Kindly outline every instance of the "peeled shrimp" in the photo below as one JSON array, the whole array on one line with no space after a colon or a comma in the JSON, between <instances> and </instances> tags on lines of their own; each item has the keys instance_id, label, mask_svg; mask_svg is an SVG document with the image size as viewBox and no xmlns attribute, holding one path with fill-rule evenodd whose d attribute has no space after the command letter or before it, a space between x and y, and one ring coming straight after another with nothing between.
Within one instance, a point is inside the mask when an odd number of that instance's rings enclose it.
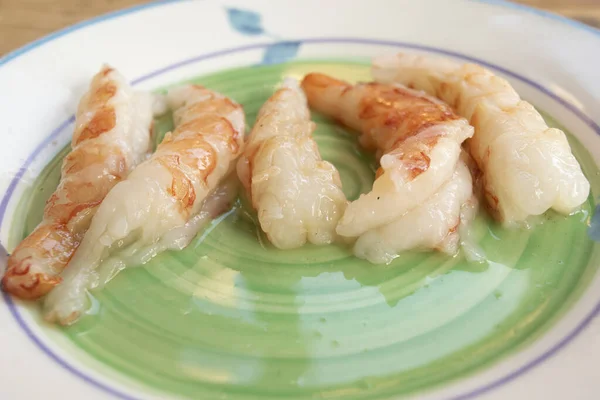
<instances>
[{"instance_id":1,"label":"peeled shrimp","mask_svg":"<svg viewBox=\"0 0 600 400\"><path fill-rule=\"evenodd\" d=\"M183 227L199 213L206 197L215 189L230 171L234 161L242 151L245 122L241 106L221 95L199 86L190 85L171 90L166 97L169 105L174 111L175 132L167 134L153 155L134 170L127 179L116 185L99 208L83 241L63 276L64 282L50 293L45 302L45 316L47 320L67 324L74 322L87 307L86 291L102 284L99 278L98 269L101 263L116 250L123 249L130 257L138 251L159 242L163 236L175 229Z\"/></svg>"},{"instance_id":2,"label":"peeled shrimp","mask_svg":"<svg viewBox=\"0 0 600 400\"><path fill-rule=\"evenodd\" d=\"M475 134L468 144L468 148L483 174L483 190L489 207L498 219L508 224L523 221L530 215L539 215L551 208L566 215L581 205L588 198L590 186L571 150L564 133L560 129L549 128L541 116L530 103L522 100L508 82L476 64L460 64L450 60L429 56L406 54L395 54L374 59L372 72L375 79L383 83L398 82L434 95L447 102L461 115L468 119L475 129Z\"/></svg>"},{"instance_id":3,"label":"peeled shrimp","mask_svg":"<svg viewBox=\"0 0 600 400\"><path fill-rule=\"evenodd\" d=\"M259 113L255 125L249 137L245 153L238 163L238 176L245 187L254 207L257 211L261 227L271 242L278 248L285 249L300 247L308 241L315 244L331 243L336 237L335 229L347 203L346 199L342 191L339 174L332 164L322 160L312 135L315 125L310 119L310 115L304 94L295 79L286 79L282 87L264 104Z\"/></svg>"},{"instance_id":4,"label":"peeled shrimp","mask_svg":"<svg viewBox=\"0 0 600 400\"><path fill-rule=\"evenodd\" d=\"M365 148L377 150L381 165L371 192L364 194L349 205L337 227L337 234L348 237L357 237L372 229L388 224L424 202L440 189L452 176L461 151L461 142L473 135L473 129L464 118L460 118L445 104L424 94L398 86L373 83L360 84L353 86L325 75L312 73L303 78L302 86L312 108L338 120L347 126L361 132L360 141Z\"/></svg>"},{"instance_id":5,"label":"peeled shrimp","mask_svg":"<svg viewBox=\"0 0 600 400\"><path fill-rule=\"evenodd\" d=\"M387 263L393 260L402 251L413 249L436 249L448 254L455 254L458 250L460 240L458 228L461 221L461 209L471 199L473 195L471 174L463 161L459 160L452 176L441 188L421 205L414 208L399 218L387 224L371 230L359 237L354 247L355 254L360 258L366 259L373 263Z\"/></svg>"},{"instance_id":6,"label":"peeled shrimp","mask_svg":"<svg viewBox=\"0 0 600 400\"><path fill-rule=\"evenodd\" d=\"M36 229L17 246L9 258L6 272L2 280L2 285L7 292L24 299L35 299L44 295L61 282L60 274L78 247L99 205L113 186L126 177L129 171L144 158L149 149L152 118L152 101L150 95L134 92L125 79L113 69L105 65L93 79L88 90L79 103L72 140L72 150L65 158L62 165L60 183L47 202L44 210L43 219Z\"/></svg>"}]
</instances>

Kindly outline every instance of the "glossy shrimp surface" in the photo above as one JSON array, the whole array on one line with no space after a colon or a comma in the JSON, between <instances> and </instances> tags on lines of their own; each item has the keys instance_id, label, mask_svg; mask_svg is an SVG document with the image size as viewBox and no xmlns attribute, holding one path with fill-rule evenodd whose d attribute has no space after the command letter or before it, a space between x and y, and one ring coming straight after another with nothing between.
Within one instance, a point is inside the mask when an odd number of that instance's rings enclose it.
<instances>
[{"instance_id":1,"label":"glossy shrimp surface","mask_svg":"<svg viewBox=\"0 0 600 400\"><path fill-rule=\"evenodd\" d=\"M414 249L434 249L452 255L458 251L460 238L458 228L461 221L461 213L463 206L472 199L473 195L471 174L463 161L459 160L452 176L442 187L422 204L414 208L399 218L390 223L371 230L359 237L354 247L355 255L376 264L389 263L403 251Z\"/></svg>"},{"instance_id":2,"label":"glossy shrimp surface","mask_svg":"<svg viewBox=\"0 0 600 400\"><path fill-rule=\"evenodd\" d=\"M578 207L588 198L590 186L571 150L564 133L558 129L549 127L539 113L531 104L523 100L507 81L476 64L461 64L442 58L409 54L395 54L374 59L372 72L375 79L383 83L398 82L434 95L447 102L461 115L468 119L475 129L475 134L468 144L468 148L483 174L483 191L489 207L498 219L508 224L524 221L529 215L539 215L551 208L566 215Z\"/></svg>"},{"instance_id":3,"label":"glossy shrimp surface","mask_svg":"<svg viewBox=\"0 0 600 400\"><path fill-rule=\"evenodd\" d=\"M352 85L324 75L312 73L306 76L301 84L313 109L338 120L343 124L360 132L360 142L365 148L377 150L381 165L371 192L363 195L349 205L337 228L337 232L343 236L356 237L369 230L394 220L421 203L437 191L452 175L461 151L461 143L474 132L465 119L458 116L446 105L426 95L399 86L371 83Z\"/></svg>"},{"instance_id":4,"label":"glossy shrimp surface","mask_svg":"<svg viewBox=\"0 0 600 400\"><path fill-rule=\"evenodd\" d=\"M85 237L64 275L64 282L48 295L45 304L45 315L47 320L67 324L74 322L87 307L86 291L102 284L97 269L110 254L123 248L131 255L161 241L162 237L177 229L181 229L199 213L207 196L214 191L231 169L234 161L243 149L244 115L241 107L226 97L199 86L191 85L171 90L166 97L170 107L174 112L175 131L167 134L153 155L134 170L127 179L116 185L99 208Z\"/></svg>"},{"instance_id":5,"label":"glossy shrimp surface","mask_svg":"<svg viewBox=\"0 0 600 400\"><path fill-rule=\"evenodd\" d=\"M295 79L285 79L283 86L262 106L248 141L244 155L238 163L238 174L247 191L253 206L257 211L261 227L269 239L276 247L284 249L300 247L308 241L315 244L331 243L336 237L335 229L347 203L346 199L341 189L341 182L338 172L333 165L321 159L317 145L312 136L315 125L311 120L305 96Z\"/></svg>"},{"instance_id":6,"label":"glossy shrimp surface","mask_svg":"<svg viewBox=\"0 0 600 400\"><path fill-rule=\"evenodd\" d=\"M321 74L308 74L302 84L312 108L338 120L345 125L360 132L360 142L365 148L376 150L380 159L380 166L371 192L363 195L349 205L337 228L337 232L342 236L358 238L354 248L355 255L375 263L385 263L391 261L401 251L413 248L438 248L451 253L456 251L457 246L445 246L442 242L455 231L460 218L460 205L472 196L472 185L469 171L462 164L458 165L462 142L473 135L473 130L464 118L460 118L445 104L424 94L398 86L372 83L352 85Z\"/></svg>"},{"instance_id":7,"label":"glossy shrimp surface","mask_svg":"<svg viewBox=\"0 0 600 400\"><path fill-rule=\"evenodd\" d=\"M61 282L60 275L79 245L99 205L113 186L126 177L129 171L143 159L149 150L152 119L152 100L149 94L134 93L125 79L115 69L105 66L93 79L87 93L82 97L77 111L71 151L65 158L62 165L60 183L47 202L44 210L43 219L36 229L17 246L9 258L6 272L2 280L3 288L15 296L26 299L35 299L44 295Z\"/></svg>"}]
</instances>

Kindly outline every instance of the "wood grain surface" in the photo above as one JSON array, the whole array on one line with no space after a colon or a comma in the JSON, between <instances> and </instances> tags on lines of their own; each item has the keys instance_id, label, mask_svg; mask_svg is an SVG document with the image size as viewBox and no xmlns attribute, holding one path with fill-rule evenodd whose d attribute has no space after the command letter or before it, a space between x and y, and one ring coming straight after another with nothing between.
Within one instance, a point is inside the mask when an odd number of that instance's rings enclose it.
<instances>
[{"instance_id":1,"label":"wood grain surface","mask_svg":"<svg viewBox=\"0 0 600 400\"><path fill-rule=\"evenodd\" d=\"M47 34L84 20L106 13L145 3L139 0L0 0L0 56L5 54ZM558 13L576 19L593 26L600 27L600 0L521 0L517 2Z\"/></svg>"}]
</instances>

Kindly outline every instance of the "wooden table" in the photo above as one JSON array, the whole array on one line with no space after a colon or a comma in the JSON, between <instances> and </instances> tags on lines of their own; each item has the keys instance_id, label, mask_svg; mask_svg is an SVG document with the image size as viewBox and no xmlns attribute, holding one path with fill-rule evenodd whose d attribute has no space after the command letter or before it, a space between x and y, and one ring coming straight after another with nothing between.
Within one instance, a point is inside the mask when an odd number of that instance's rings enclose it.
<instances>
[{"instance_id":1,"label":"wooden table","mask_svg":"<svg viewBox=\"0 0 600 400\"><path fill-rule=\"evenodd\" d=\"M0 56L47 34L86 19L109 12L144 3L144 1L136 0L91 0L87 1L77 0L0 0ZM571 18L577 19L593 26L600 27L600 0L519 0L518 2L562 14Z\"/></svg>"}]
</instances>

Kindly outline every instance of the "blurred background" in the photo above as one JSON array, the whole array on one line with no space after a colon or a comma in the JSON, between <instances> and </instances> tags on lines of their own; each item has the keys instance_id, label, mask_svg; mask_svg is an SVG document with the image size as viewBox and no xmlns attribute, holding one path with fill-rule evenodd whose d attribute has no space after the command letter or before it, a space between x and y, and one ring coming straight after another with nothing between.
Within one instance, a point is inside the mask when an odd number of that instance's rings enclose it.
<instances>
[{"instance_id":1,"label":"blurred background","mask_svg":"<svg viewBox=\"0 0 600 400\"><path fill-rule=\"evenodd\" d=\"M137 0L0 0L0 56L9 52L49 33L89 18L128 7L145 3L145 1ZM519 0L515 2L543 9L575 19L595 27L600 27L600 0Z\"/></svg>"}]
</instances>

